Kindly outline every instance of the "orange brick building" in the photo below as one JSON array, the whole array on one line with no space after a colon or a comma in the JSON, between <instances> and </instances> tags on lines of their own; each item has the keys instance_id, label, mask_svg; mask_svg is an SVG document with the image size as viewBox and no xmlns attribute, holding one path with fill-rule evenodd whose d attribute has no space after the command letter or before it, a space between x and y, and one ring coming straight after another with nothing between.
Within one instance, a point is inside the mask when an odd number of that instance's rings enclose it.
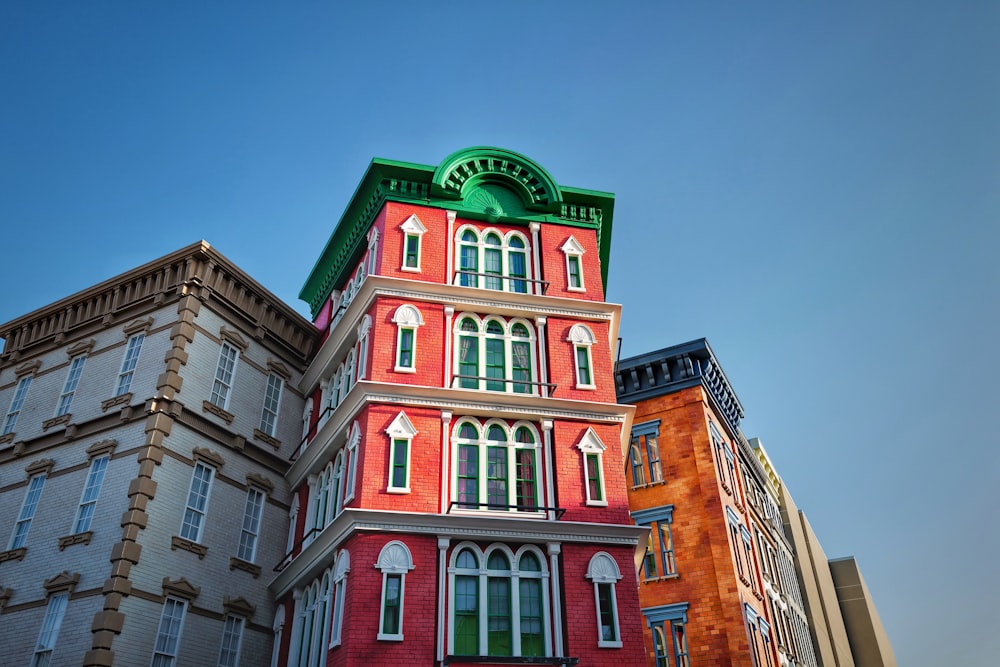
<instances>
[{"instance_id":1,"label":"orange brick building","mask_svg":"<svg viewBox=\"0 0 1000 667\"><path fill-rule=\"evenodd\" d=\"M625 470L631 514L636 523L651 530L640 574L639 594L649 651L646 664L652 667L687 667L691 665L712 665L718 667L774 667L779 664L754 532L757 528L744 496L740 442L745 440L738 426L744 410L706 340L702 339L620 361L616 374L618 400L636 406Z\"/></svg>"}]
</instances>

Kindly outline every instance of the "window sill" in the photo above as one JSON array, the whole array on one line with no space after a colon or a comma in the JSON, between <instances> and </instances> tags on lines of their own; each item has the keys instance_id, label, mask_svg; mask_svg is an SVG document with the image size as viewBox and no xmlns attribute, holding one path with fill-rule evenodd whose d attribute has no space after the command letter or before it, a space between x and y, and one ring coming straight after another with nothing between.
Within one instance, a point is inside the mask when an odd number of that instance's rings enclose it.
<instances>
[{"instance_id":1,"label":"window sill","mask_svg":"<svg viewBox=\"0 0 1000 667\"><path fill-rule=\"evenodd\" d=\"M608 642L610 641L598 641L598 648L622 648L622 642L620 641Z\"/></svg>"},{"instance_id":2,"label":"window sill","mask_svg":"<svg viewBox=\"0 0 1000 667\"><path fill-rule=\"evenodd\" d=\"M0 436L0 444L5 444L13 441L16 436L16 433L12 431L4 435Z\"/></svg>"},{"instance_id":3,"label":"window sill","mask_svg":"<svg viewBox=\"0 0 1000 667\"><path fill-rule=\"evenodd\" d=\"M230 571L235 570L241 570L250 573L254 578L258 578L261 572L261 567L250 562L236 557L230 557Z\"/></svg>"},{"instance_id":4,"label":"window sill","mask_svg":"<svg viewBox=\"0 0 1000 667\"><path fill-rule=\"evenodd\" d=\"M281 448L281 441L274 437L260 430L255 428L253 432L253 438L263 442L271 446L277 450Z\"/></svg>"},{"instance_id":5,"label":"window sill","mask_svg":"<svg viewBox=\"0 0 1000 667\"><path fill-rule=\"evenodd\" d=\"M586 505L590 507L608 507L608 501L602 501L588 500Z\"/></svg>"},{"instance_id":6,"label":"window sill","mask_svg":"<svg viewBox=\"0 0 1000 667\"><path fill-rule=\"evenodd\" d=\"M415 374L417 372L415 367L403 367L397 366L394 368L394 372L401 373Z\"/></svg>"},{"instance_id":7,"label":"window sill","mask_svg":"<svg viewBox=\"0 0 1000 667\"><path fill-rule=\"evenodd\" d=\"M422 268L418 267L420 266L416 267L401 266L400 271L414 273L420 273Z\"/></svg>"},{"instance_id":8,"label":"window sill","mask_svg":"<svg viewBox=\"0 0 1000 667\"><path fill-rule=\"evenodd\" d=\"M583 287L579 287L567 286L566 290L570 292L581 293L585 293L587 288Z\"/></svg>"},{"instance_id":9,"label":"window sill","mask_svg":"<svg viewBox=\"0 0 1000 667\"><path fill-rule=\"evenodd\" d=\"M579 663L579 658L569 657L557 657L525 656L521 657L509 656L450 655L446 655L442 663L443 665L462 664L515 665L521 664L538 665L561 665L574 666Z\"/></svg>"},{"instance_id":10,"label":"window sill","mask_svg":"<svg viewBox=\"0 0 1000 667\"><path fill-rule=\"evenodd\" d=\"M206 400L202 404L203 411L213 414L222 419L228 424L230 424L234 421L235 415L216 405Z\"/></svg>"},{"instance_id":11,"label":"window sill","mask_svg":"<svg viewBox=\"0 0 1000 667\"><path fill-rule=\"evenodd\" d=\"M643 484L637 485L631 487L632 490L637 490L666 484L666 480L661 480L659 481L651 482Z\"/></svg>"},{"instance_id":12,"label":"window sill","mask_svg":"<svg viewBox=\"0 0 1000 667\"><path fill-rule=\"evenodd\" d=\"M386 641L401 642L404 638L402 634L388 634L378 633L377 638L378 641Z\"/></svg>"},{"instance_id":13,"label":"window sill","mask_svg":"<svg viewBox=\"0 0 1000 667\"><path fill-rule=\"evenodd\" d=\"M401 488L394 487L390 487L386 489L386 493L391 494L403 495L404 494L409 494L411 491L409 487Z\"/></svg>"},{"instance_id":14,"label":"window sill","mask_svg":"<svg viewBox=\"0 0 1000 667\"><path fill-rule=\"evenodd\" d=\"M66 547L78 544L89 544L93 535L93 531L87 531L59 538L58 542L60 551L63 551Z\"/></svg>"},{"instance_id":15,"label":"window sill","mask_svg":"<svg viewBox=\"0 0 1000 667\"><path fill-rule=\"evenodd\" d=\"M648 577L643 580L643 583L653 583L663 581L675 580L680 578L679 573L673 573L665 575L654 577Z\"/></svg>"},{"instance_id":16,"label":"window sill","mask_svg":"<svg viewBox=\"0 0 1000 667\"><path fill-rule=\"evenodd\" d=\"M26 546L0 552L0 563L10 561L19 561L23 560L27 550Z\"/></svg>"},{"instance_id":17,"label":"window sill","mask_svg":"<svg viewBox=\"0 0 1000 667\"><path fill-rule=\"evenodd\" d=\"M204 559L208 551L208 547L178 536L173 536L171 543L171 550L175 550L179 549L188 551L198 555L199 559Z\"/></svg>"},{"instance_id":18,"label":"window sill","mask_svg":"<svg viewBox=\"0 0 1000 667\"><path fill-rule=\"evenodd\" d=\"M575 389L580 390L595 391L598 387L594 384L590 384L586 385L582 384L575 385Z\"/></svg>"},{"instance_id":19,"label":"window sill","mask_svg":"<svg viewBox=\"0 0 1000 667\"><path fill-rule=\"evenodd\" d=\"M58 425L68 424L72 418L72 413L65 413L63 414L49 419L42 422L42 428L43 432Z\"/></svg>"},{"instance_id":20,"label":"window sill","mask_svg":"<svg viewBox=\"0 0 1000 667\"><path fill-rule=\"evenodd\" d=\"M132 393L128 392L103 401L101 405L102 412L105 412L113 407L120 405L130 405L133 395Z\"/></svg>"}]
</instances>

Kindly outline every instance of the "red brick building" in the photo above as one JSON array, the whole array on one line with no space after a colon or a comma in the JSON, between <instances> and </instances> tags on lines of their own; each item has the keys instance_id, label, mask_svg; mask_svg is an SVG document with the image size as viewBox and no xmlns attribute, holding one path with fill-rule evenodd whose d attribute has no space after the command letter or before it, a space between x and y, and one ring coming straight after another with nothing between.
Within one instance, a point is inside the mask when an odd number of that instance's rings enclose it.
<instances>
[{"instance_id":1,"label":"red brick building","mask_svg":"<svg viewBox=\"0 0 1000 667\"><path fill-rule=\"evenodd\" d=\"M536 162L510 151L476 147L453 154L436 167L374 159L301 291L324 338L300 386L309 398L303 419L303 440L285 477L294 491L287 556L270 588L280 603L275 622L276 665L642 664L646 657L634 574L646 533L630 521L622 455L634 408L617 404L612 369L621 308L604 301L613 207L611 194L561 186Z\"/></svg>"},{"instance_id":2,"label":"red brick building","mask_svg":"<svg viewBox=\"0 0 1000 667\"><path fill-rule=\"evenodd\" d=\"M740 455L742 407L706 340L701 339L621 361L616 372L618 400L636 405L626 468L629 502L635 522L651 529L640 575L640 600L649 650L645 664L656 667L687 667L691 665L774 667L778 662L754 535L763 530L748 510L744 494Z\"/></svg>"}]
</instances>

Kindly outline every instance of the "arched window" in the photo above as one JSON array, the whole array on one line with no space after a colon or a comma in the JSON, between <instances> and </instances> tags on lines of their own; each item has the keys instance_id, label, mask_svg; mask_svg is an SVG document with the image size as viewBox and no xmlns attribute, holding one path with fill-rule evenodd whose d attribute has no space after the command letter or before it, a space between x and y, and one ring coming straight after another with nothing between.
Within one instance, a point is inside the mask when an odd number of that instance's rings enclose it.
<instances>
[{"instance_id":1,"label":"arched window","mask_svg":"<svg viewBox=\"0 0 1000 667\"><path fill-rule=\"evenodd\" d=\"M482 287L493 290L528 293L529 257L529 245L526 237L518 232L512 231L505 234L496 229L479 230L470 226L462 226L456 233L458 256L458 285L473 287Z\"/></svg>"},{"instance_id":2,"label":"arched window","mask_svg":"<svg viewBox=\"0 0 1000 667\"><path fill-rule=\"evenodd\" d=\"M605 552L599 552L591 558L586 575L593 583L595 604L597 616L598 640L598 647L622 647L619 627L616 596L616 582L622 578L619 568L613 558Z\"/></svg>"},{"instance_id":3,"label":"arched window","mask_svg":"<svg viewBox=\"0 0 1000 667\"><path fill-rule=\"evenodd\" d=\"M476 314L467 313L457 316L454 334L456 339L455 352L458 386L462 388L514 393L535 394L537 385L533 359L535 339L534 328L526 321L517 319L509 321L495 315L482 321Z\"/></svg>"},{"instance_id":4,"label":"arched window","mask_svg":"<svg viewBox=\"0 0 1000 667\"><path fill-rule=\"evenodd\" d=\"M517 422L511 427L499 420L491 420L483 424L470 416L457 421L453 431L454 483L453 501L462 509L516 512L538 512L540 493L537 474L539 469L539 441L535 427L526 422Z\"/></svg>"},{"instance_id":5,"label":"arched window","mask_svg":"<svg viewBox=\"0 0 1000 667\"><path fill-rule=\"evenodd\" d=\"M358 340L357 375L357 379L361 380L365 379L367 370L367 362L369 350L369 336L372 325L372 320L369 314L365 314L362 318L357 330Z\"/></svg>"},{"instance_id":6,"label":"arched window","mask_svg":"<svg viewBox=\"0 0 1000 667\"><path fill-rule=\"evenodd\" d=\"M567 240L560 248L564 253L566 261L566 271L567 279L566 283L568 291L576 291L581 292L585 291L584 278L582 263L582 256L585 251L582 245L571 235Z\"/></svg>"},{"instance_id":7,"label":"arched window","mask_svg":"<svg viewBox=\"0 0 1000 667\"><path fill-rule=\"evenodd\" d=\"M551 640L548 633L549 603L546 581L549 575L542 554L536 547L524 545L515 553L505 544L492 544L483 553L475 544L463 543L456 548L452 555L449 573L453 597L450 605L452 618L449 650L452 655L508 656L535 657L551 655Z\"/></svg>"},{"instance_id":8,"label":"arched window","mask_svg":"<svg viewBox=\"0 0 1000 667\"><path fill-rule=\"evenodd\" d=\"M595 388L591 349L596 341L594 334L588 327L582 324L575 324L571 329L567 340L573 344L574 350L574 361L576 388L589 389Z\"/></svg>"},{"instance_id":9,"label":"arched window","mask_svg":"<svg viewBox=\"0 0 1000 667\"><path fill-rule=\"evenodd\" d=\"M418 328L424 324L420 311L415 307L409 304L403 304L397 308L391 320L397 325L397 336L395 372L415 373L417 333Z\"/></svg>"},{"instance_id":10,"label":"arched window","mask_svg":"<svg viewBox=\"0 0 1000 667\"><path fill-rule=\"evenodd\" d=\"M347 452L346 477L344 489L344 502L354 499L357 470L358 446L360 442L361 436L360 428L357 422L354 422L351 429L346 448Z\"/></svg>"},{"instance_id":11,"label":"arched window","mask_svg":"<svg viewBox=\"0 0 1000 667\"><path fill-rule=\"evenodd\" d=\"M607 506L607 502L604 489L603 456L606 447L592 428L588 428L577 446L583 457L583 475L586 493L586 501L589 506Z\"/></svg>"},{"instance_id":12,"label":"arched window","mask_svg":"<svg viewBox=\"0 0 1000 667\"><path fill-rule=\"evenodd\" d=\"M405 578L407 573L414 568L412 557L404 543L394 540L383 546L375 566L382 572L382 589L379 630L377 640L403 641L403 625Z\"/></svg>"},{"instance_id":13,"label":"arched window","mask_svg":"<svg viewBox=\"0 0 1000 667\"><path fill-rule=\"evenodd\" d=\"M350 570L350 560L349 553L345 550L341 550L337 556L333 571L333 591L332 598L333 604L331 625L329 635L331 648L341 643L342 628L347 574Z\"/></svg>"}]
</instances>

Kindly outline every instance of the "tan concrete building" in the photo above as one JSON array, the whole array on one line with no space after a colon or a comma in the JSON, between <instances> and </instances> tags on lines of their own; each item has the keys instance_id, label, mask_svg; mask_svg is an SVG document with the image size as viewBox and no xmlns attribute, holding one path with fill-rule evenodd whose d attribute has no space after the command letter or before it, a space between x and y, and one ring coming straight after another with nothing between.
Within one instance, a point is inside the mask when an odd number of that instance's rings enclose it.
<instances>
[{"instance_id":1,"label":"tan concrete building","mask_svg":"<svg viewBox=\"0 0 1000 667\"><path fill-rule=\"evenodd\" d=\"M272 649L274 604L265 585L285 552L290 496L284 477L289 457L301 441L304 399L296 388L319 335L313 326L207 244L201 241L0 326L4 347L0 359L0 652L6 665L123 665L268 664Z\"/></svg>"},{"instance_id":2,"label":"tan concrete building","mask_svg":"<svg viewBox=\"0 0 1000 667\"><path fill-rule=\"evenodd\" d=\"M830 569L848 637L855 660L858 665L866 667L895 667L896 662L892 647L856 561L852 556L829 561Z\"/></svg>"}]
</instances>

